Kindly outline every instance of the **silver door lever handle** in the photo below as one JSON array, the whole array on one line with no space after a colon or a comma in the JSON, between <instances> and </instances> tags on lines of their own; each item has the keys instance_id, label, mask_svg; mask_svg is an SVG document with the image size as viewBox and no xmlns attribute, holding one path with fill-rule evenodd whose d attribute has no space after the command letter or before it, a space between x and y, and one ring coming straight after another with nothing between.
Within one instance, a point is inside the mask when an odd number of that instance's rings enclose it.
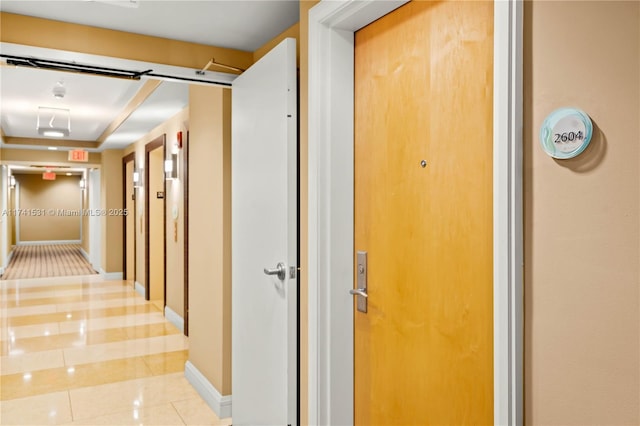
<instances>
[{"instance_id":1,"label":"silver door lever handle","mask_svg":"<svg viewBox=\"0 0 640 426\"><path fill-rule=\"evenodd\" d=\"M263 270L266 275L275 275L277 276L279 280L284 281L286 277L286 268L284 262L279 262L281 263L278 263L275 269L271 269L264 268Z\"/></svg>"},{"instance_id":2,"label":"silver door lever handle","mask_svg":"<svg viewBox=\"0 0 640 426\"><path fill-rule=\"evenodd\" d=\"M368 295L365 288L358 288L356 289L350 289L349 292L352 295L356 295L361 296L367 299Z\"/></svg>"}]
</instances>

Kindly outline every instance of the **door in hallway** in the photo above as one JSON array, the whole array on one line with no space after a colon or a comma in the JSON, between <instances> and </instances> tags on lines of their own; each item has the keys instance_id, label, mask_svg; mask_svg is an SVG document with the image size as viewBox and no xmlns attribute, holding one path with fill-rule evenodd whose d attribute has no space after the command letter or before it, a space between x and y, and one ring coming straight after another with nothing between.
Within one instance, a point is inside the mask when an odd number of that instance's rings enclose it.
<instances>
[{"instance_id":1,"label":"door in hallway","mask_svg":"<svg viewBox=\"0 0 640 426\"><path fill-rule=\"evenodd\" d=\"M135 281L136 277L135 246L135 238L136 234L135 223L135 189L133 180L133 176L135 171L135 155L125 157L124 184L124 206L127 212L124 218L125 224L125 259L124 257L126 276L123 278L126 280Z\"/></svg>"},{"instance_id":2,"label":"door in hallway","mask_svg":"<svg viewBox=\"0 0 640 426\"><path fill-rule=\"evenodd\" d=\"M355 251L367 251L367 313L354 310L355 425L391 424L434 425L493 424L493 245L492 212L493 2L418 1L409 3L356 32L355 45ZM358 261L356 256L354 287L358 288Z\"/></svg>"},{"instance_id":3,"label":"door in hallway","mask_svg":"<svg viewBox=\"0 0 640 426\"><path fill-rule=\"evenodd\" d=\"M297 425L297 272L297 96L295 39L286 39L233 82L232 99L232 367L233 425Z\"/></svg>"},{"instance_id":4,"label":"door in hallway","mask_svg":"<svg viewBox=\"0 0 640 426\"><path fill-rule=\"evenodd\" d=\"M100 271L102 268L101 261L102 239L107 237L102 235L101 217L95 215L89 216L89 228L90 262L95 271ZM88 186L89 190L89 210L96 211L101 209L101 174L100 169L93 169L88 172L89 176Z\"/></svg>"},{"instance_id":5,"label":"door in hallway","mask_svg":"<svg viewBox=\"0 0 640 426\"><path fill-rule=\"evenodd\" d=\"M165 205L165 184L164 171L165 149L165 137L164 135L145 145L145 161L146 165L145 178L146 256L145 266L146 274L146 299L152 301L163 313L166 301L165 292L165 251L166 237L165 222L166 218Z\"/></svg>"}]
</instances>

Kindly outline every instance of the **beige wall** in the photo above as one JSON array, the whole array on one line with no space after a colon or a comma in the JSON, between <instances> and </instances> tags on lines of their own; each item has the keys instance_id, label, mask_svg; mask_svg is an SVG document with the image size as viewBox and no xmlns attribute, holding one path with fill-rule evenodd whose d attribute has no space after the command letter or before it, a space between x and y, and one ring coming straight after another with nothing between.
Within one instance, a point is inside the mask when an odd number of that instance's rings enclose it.
<instances>
[{"instance_id":1,"label":"beige wall","mask_svg":"<svg viewBox=\"0 0 640 426\"><path fill-rule=\"evenodd\" d=\"M308 423L308 303L304 302L308 300L308 12L319 0L300 0L300 35L299 42L300 48L299 77L300 121L299 125L300 143L300 240L301 272L300 276L301 324L300 340L301 348L301 421L304 426Z\"/></svg>"},{"instance_id":2,"label":"beige wall","mask_svg":"<svg viewBox=\"0 0 640 426\"><path fill-rule=\"evenodd\" d=\"M640 218L640 3L636 1L542 1L525 4L524 50L525 280L525 412L527 424L550 425L640 424L640 310L639 306ZM587 112L594 122L595 134L590 146L583 154L573 160L554 160L543 152L537 139L543 119L555 108L574 105Z\"/></svg>"},{"instance_id":3,"label":"beige wall","mask_svg":"<svg viewBox=\"0 0 640 426\"><path fill-rule=\"evenodd\" d=\"M81 193L78 176L67 176L59 174L54 181L43 180L41 174L15 174L19 189L18 196L20 210L31 211L35 214L20 215L18 222L19 242L48 241L54 240L61 241L73 241L81 239L81 223L82 219L80 215L81 205ZM76 216L69 216L59 213L58 209L71 212Z\"/></svg>"},{"instance_id":4,"label":"beige wall","mask_svg":"<svg viewBox=\"0 0 640 426\"><path fill-rule=\"evenodd\" d=\"M106 150L102 152L101 175L101 207L108 212L111 210L119 211L123 209L122 186L122 162L123 150ZM119 214L108 214L102 218L101 265L103 270L108 273L118 273L123 271L123 215Z\"/></svg>"},{"instance_id":5,"label":"beige wall","mask_svg":"<svg viewBox=\"0 0 640 426\"><path fill-rule=\"evenodd\" d=\"M180 165L178 169L179 179L167 181L165 198L166 202L167 231L166 254L167 258L166 269L166 305L180 316L184 318L184 238L183 213L184 207L182 189L184 175ZM186 140L189 118L189 109L186 108L125 149L122 156L134 152L136 167L140 169L142 176L145 168L145 145L162 135L166 134L166 154L168 158L177 140L177 132L183 132L183 140ZM144 181L142 187L136 191L135 224L136 228L136 281L142 284L146 283L144 266L145 256L145 193L147 185ZM172 217L173 205L178 207L178 219L174 221ZM178 165L182 164L183 150L178 150ZM174 240L174 231L177 222L178 240ZM132 175L127 178L132 180Z\"/></svg>"},{"instance_id":6,"label":"beige wall","mask_svg":"<svg viewBox=\"0 0 640 426\"><path fill-rule=\"evenodd\" d=\"M230 156L231 144L230 131L231 121L230 114L231 90L216 87L192 86L190 90L190 117L189 232L189 326L190 347L189 360L222 395L229 395L231 391L231 259L230 222L231 218L230 193Z\"/></svg>"},{"instance_id":7,"label":"beige wall","mask_svg":"<svg viewBox=\"0 0 640 426\"><path fill-rule=\"evenodd\" d=\"M300 45L299 41L300 33L300 24L296 23L268 42L262 46L253 53L253 63L257 62L262 56L266 55L269 51L275 47L283 40L287 38L294 38L298 41L296 44L297 61L299 64L300 54Z\"/></svg>"}]
</instances>

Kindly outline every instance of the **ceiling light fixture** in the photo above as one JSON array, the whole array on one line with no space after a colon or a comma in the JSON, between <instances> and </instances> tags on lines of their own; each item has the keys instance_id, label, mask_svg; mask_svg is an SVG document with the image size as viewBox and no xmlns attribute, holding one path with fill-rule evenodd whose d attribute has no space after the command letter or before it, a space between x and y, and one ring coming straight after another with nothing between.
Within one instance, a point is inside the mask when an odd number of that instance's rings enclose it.
<instances>
[{"instance_id":1,"label":"ceiling light fixture","mask_svg":"<svg viewBox=\"0 0 640 426\"><path fill-rule=\"evenodd\" d=\"M49 149L47 150L51 150L54 151L58 149L57 147L51 146L47 148Z\"/></svg>"},{"instance_id":2,"label":"ceiling light fixture","mask_svg":"<svg viewBox=\"0 0 640 426\"><path fill-rule=\"evenodd\" d=\"M61 138L67 136L68 136L68 132L63 129L57 129L53 128L55 129L39 129L39 133L43 135L43 136L50 137Z\"/></svg>"},{"instance_id":3,"label":"ceiling light fixture","mask_svg":"<svg viewBox=\"0 0 640 426\"><path fill-rule=\"evenodd\" d=\"M87 1L106 4L114 6L129 8L138 8L139 6L139 0L89 0Z\"/></svg>"},{"instance_id":4,"label":"ceiling light fixture","mask_svg":"<svg viewBox=\"0 0 640 426\"><path fill-rule=\"evenodd\" d=\"M39 134L48 137L53 137L60 138L69 136L70 132L70 109L43 107L38 107L37 124L37 130ZM44 120L48 120L47 124Z\"/></svg>"}]
</instances>

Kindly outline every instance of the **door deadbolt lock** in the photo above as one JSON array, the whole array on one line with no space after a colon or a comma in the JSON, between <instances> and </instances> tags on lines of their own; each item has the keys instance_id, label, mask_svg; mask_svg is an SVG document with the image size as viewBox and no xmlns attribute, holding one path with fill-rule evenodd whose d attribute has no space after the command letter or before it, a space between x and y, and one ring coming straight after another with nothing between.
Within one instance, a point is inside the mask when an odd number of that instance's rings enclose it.
<instances>
[{"instance_id":1,"label":"door deadbolt lock","mask_svg":"<svg viewBox=\"0 0 640 426\"><path fill-rule=\"evenodd\" d=\"M363 251L357 251L357 264L356 268L357 272L357 288L349 290L349 293L357 297L357 305L356 307L359 312L367 313L367 301L368 297L367 288L367 252Z\"/></svg>"}]
</instances>

